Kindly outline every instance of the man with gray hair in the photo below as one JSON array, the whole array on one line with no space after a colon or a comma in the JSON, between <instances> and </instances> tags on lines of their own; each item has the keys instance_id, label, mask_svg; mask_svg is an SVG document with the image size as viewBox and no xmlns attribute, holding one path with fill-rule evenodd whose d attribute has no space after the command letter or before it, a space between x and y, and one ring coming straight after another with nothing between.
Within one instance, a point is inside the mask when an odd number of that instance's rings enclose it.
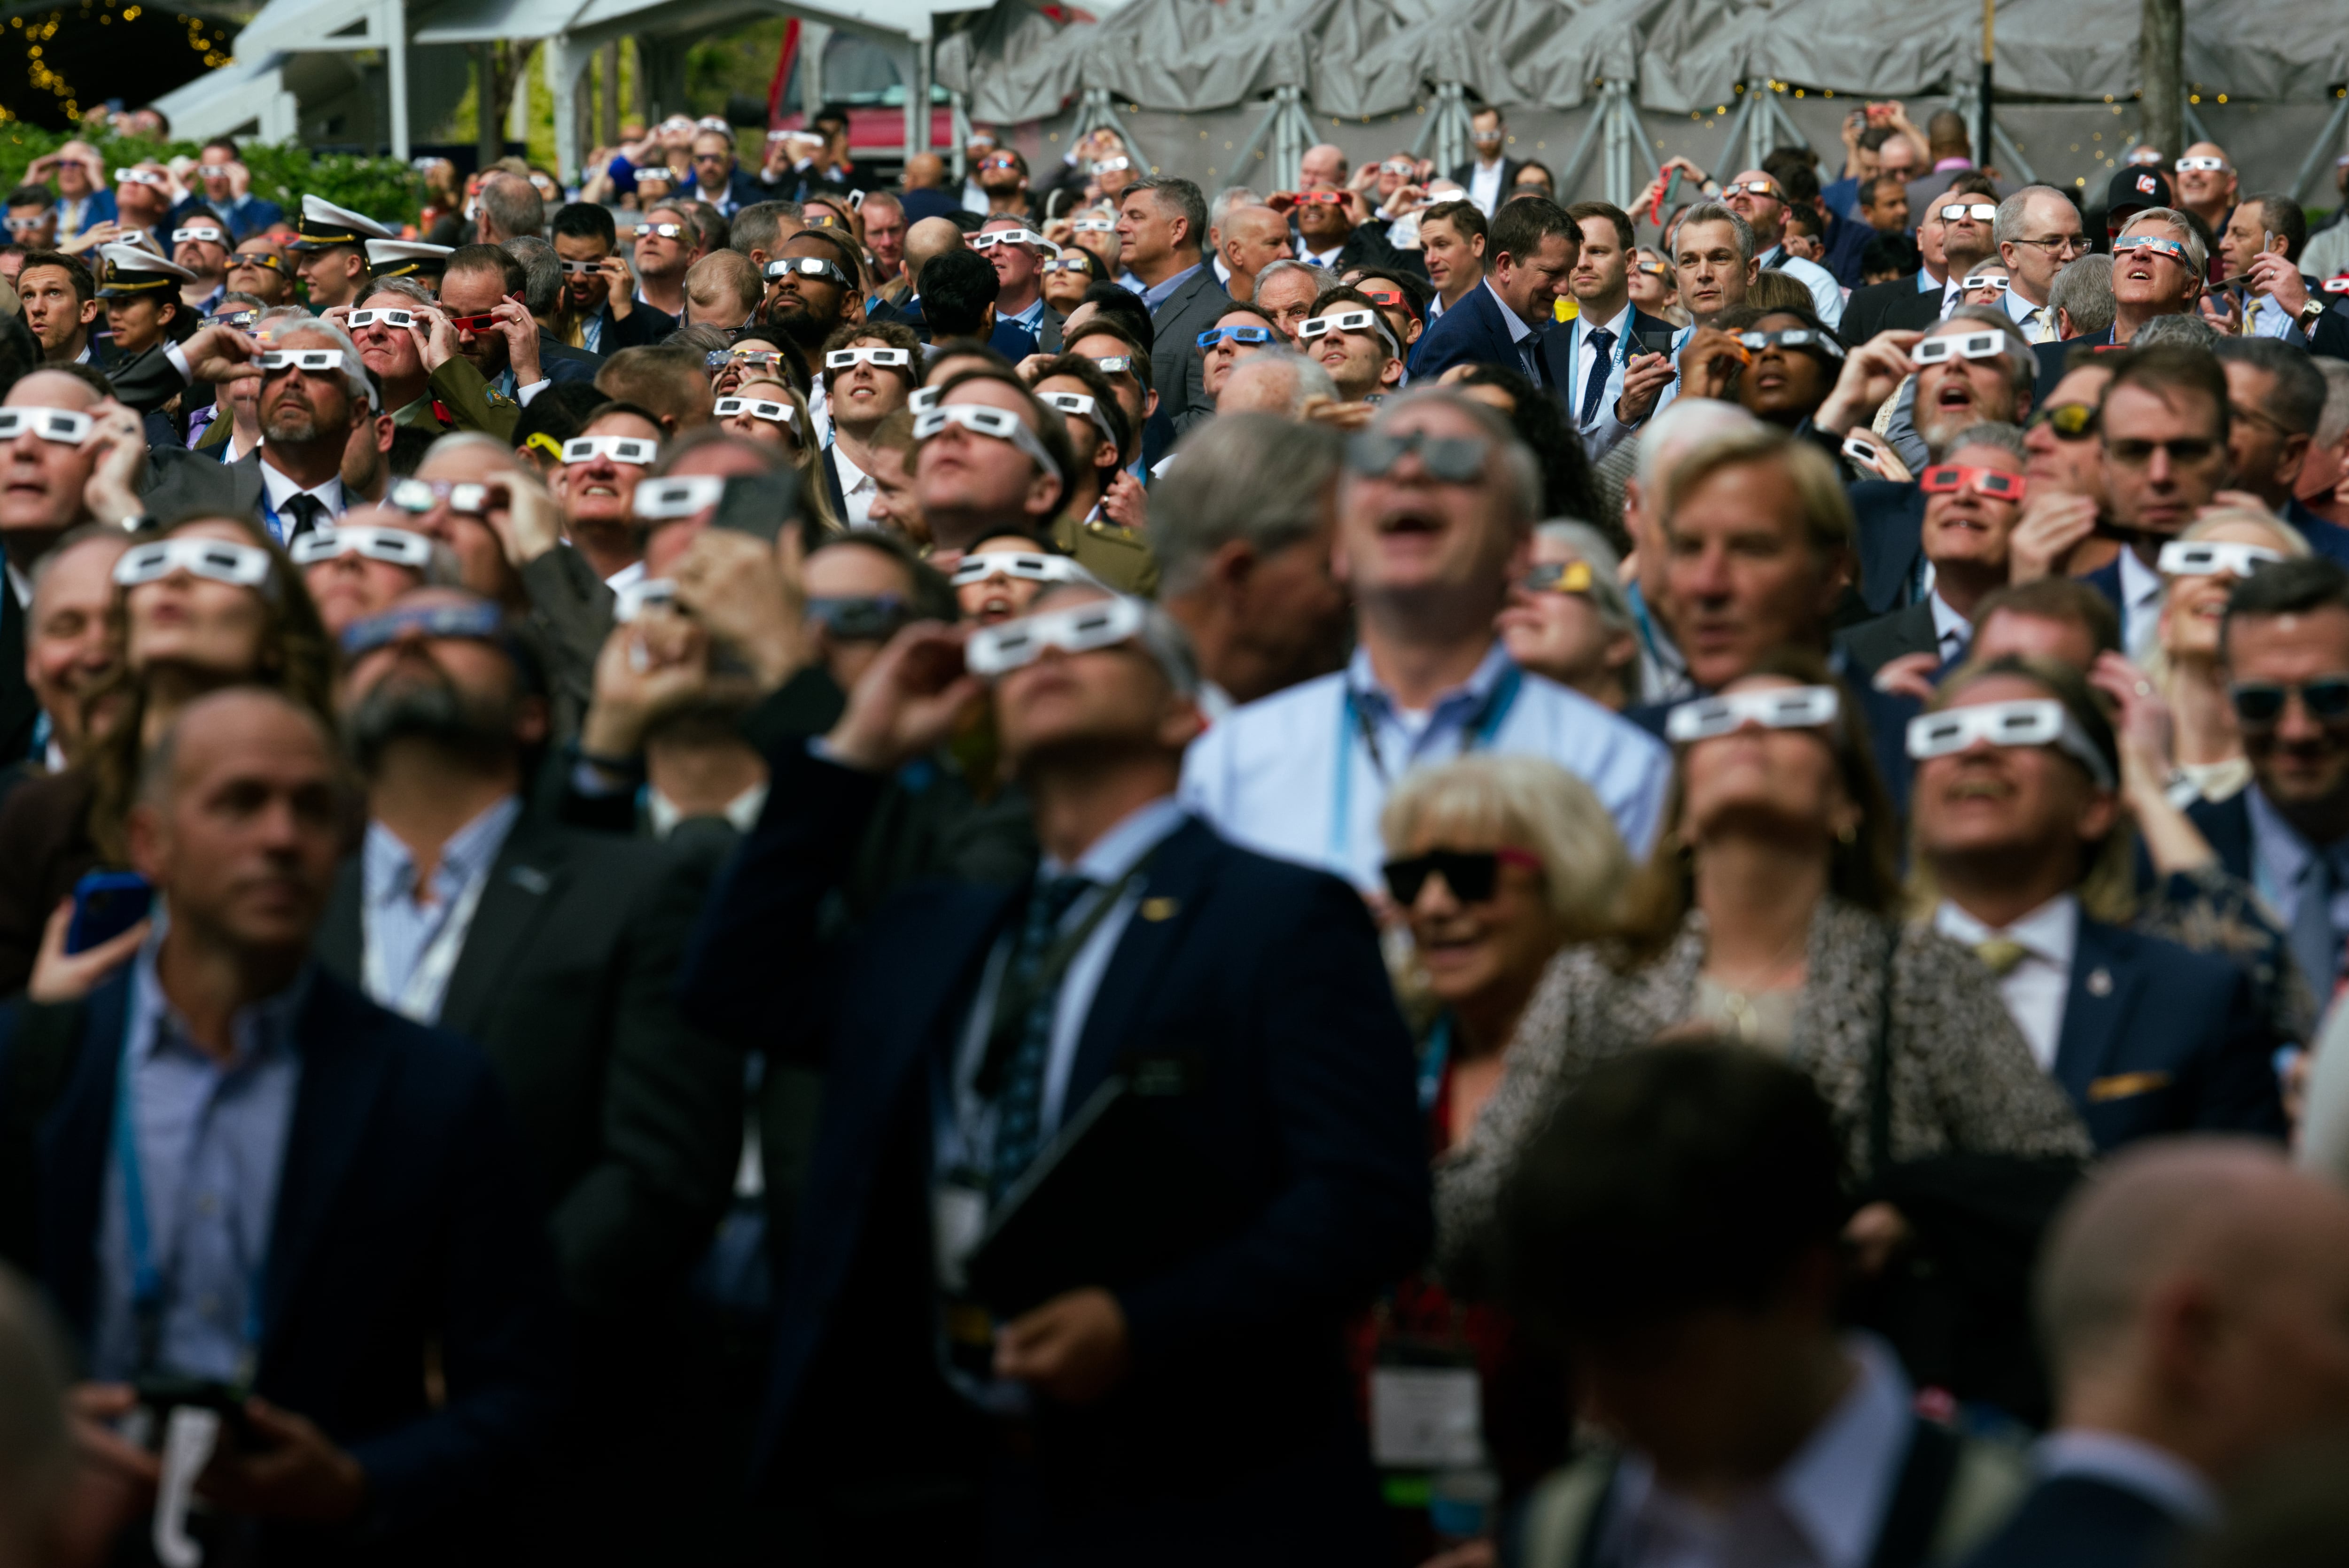
<instances>
[{"instance_id":1,"label":"man with gray hair","mask_svg":"<svg viewBox=\"0 0 2349 1568\"><path fill-rule=\"evenodd\" d=\"M1349 440L1339 493L1335 571L1356 598L1356 653L1345 671L1299 684L1237 710L1193 745L1184 770L1185 799L1228 836L1268 853L1324 867L1371 891L1382 859L1377 818L1391 784L1418 764L1477 750L1547 757L1585 779L1638 854L1653 840L1671 763L1661 746L1582 695L1518 668L1497 638L1494 620L1528 564L1539 481L1535 461L1497 412L1448 389L1430 387L1400 394Z\"/></svg>"},{"instance_id":2,"label":"man with gray hair","mask_svg":"<svg viewBox=\"0 0 2349 1568\"><path fill-rule=\"evenodd\" d=\"M1746 289L1758 272L1754 232L1744 218L1725 205L1709 201L1694 205L1682 217L1671 237L1669 260L1675 269L1682 301L1700 327L1728 308L1744 303Z\"/></svg>"},{"instance_id":3,"label":"man with gray hair","mask_svg":"<svg viewBox=\"0 0 2349 1568\"><path fill-rule=\"evenodd\" d=\"M1338 669L1343 661L1348 623L1346 593L1333 577L1330 560L1341 438L1327 425L1296 423L1272 413L1224 413L1177 446L1175 460L1151 490L1150 534L1161 573L1159 601L1190 635L1203 676L1202 706L1212 722L1241 705Z\"/></svg>"},{"instance_id":4,"label":"man with gray hair","mask_svg":"<svg viewBox=\"0 0 2349 1568\"><path fill-rule=\"evenodd\" d=\"M527 178L499 170L484 181L477 198L477 243L500 244L516 238L543 236L547 222L543 198Z\"/></svg>"},{"instance_id":5,"label":"man with gray hair","mask_svg":"<svg viewBox=\"0 0 2349 1568\"><path fill-rule=\"evenodd\" d=\"M2200 298L2206 277L2207 250L2194 224L2184 213L2170 208L2151 206L2132 216L2113 241L2112 287L2116 304L2115 321L2102 342L2131 344L2138 328L2158 316L2190 313Z\"/></svg>"},{"instance_id":6,"label":"man with gray hair","mask_svg":"<svg viewBox=\"0 0 2349 1568\"><path fill-rule=\"evenodd\" d=\"M2061 334L2050 295L2058 272L2092 250L2077 208L2069 197L2053 186L2034 184L2023 188L1999 203L1992 234L1997 255L2009 273L2010 284L2002 306L2033 345L2054 342Z\"/></svg>"},{"instance_id":7,"label":"man with gray hair","mask_svg":"<svg viewBox=\"0 0 2349 1568\"><path fill-rule=\"evenodd\" d=\"M2163 1560L2186 1540L2218 1522L2220 1491L2240 1483L2292 1444L2349 1421L2349 1197L2317 1179L2292 1171L2281 1150L2265 1142L2208 1137L2155 1140L2116 1154L2069 1200L2050 1232L2036 1279L2036 1318L2056 1391L2056 1422L2037 1450L2039 1480L2007 1523L1966 1561L1966 1568L2129 1568Z\"/></svg>"},{"instance_id":8,"label":"man with gray hair","mask_svg":"<svg viewBox=\"0 0 2349 1568\"><path fill-rule=\"evenodd\" d=\"M1149 308L1154 333L1151 383L1161 394L1154 420L1171 433L1174 420L1194 407L1204 407L1203 366L1195 343L1199 335L1214 325L1229 301L1203 260L1208 214L1206 200L1195 182L1182 179L1164 178L1138 181L1121 193L1116 224L1120 262L1128 271L1123 281Z\"/></svg>"},{"instance_id":9,"label":"man with gray hair","mask_svg":"<svg viewBox=\"0 0 2349 1568\"><path fill-rule=\"evenodd\" d=\"M1293 345L1299 325L1312 315L1313 302L1330 290L1341 286L1336 273L1304 262L1286 259L1272 261L1256 275L1253 302Z\"/></svg>"},{"instance_id":10,"label":"man with gray hair","mask_svg":"<svg viewBox=\"0 0 2349 1568\"><path fill-rule=\"evenodd\" d=\"M1211 411L1216 415L1253 411L1273 414L1291 420L1303 418L1309 400L1319 397L1335 404L1340 397L1329 371L1318 362L1295 352L1268 350L1243 358L1228 372Z\"/></svg>"}]
</instances>

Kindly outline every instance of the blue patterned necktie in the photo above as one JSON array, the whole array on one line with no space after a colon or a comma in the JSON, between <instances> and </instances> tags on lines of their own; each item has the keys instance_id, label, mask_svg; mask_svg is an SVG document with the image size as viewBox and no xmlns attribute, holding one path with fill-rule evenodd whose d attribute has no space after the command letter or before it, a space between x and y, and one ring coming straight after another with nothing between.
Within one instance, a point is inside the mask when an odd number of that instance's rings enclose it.
<instances>
[{"instance_id":1,"label":"blue patterned necktie","mask_svg":"<svg viewBox=\"0 0 2349 1568\"><path fill-rule=\"evenodd\" d=\"M2329 1001L2334 986L2340 951L2339 937L2332 923L2331 904L2336 886L2328 851L2321 850L2313 853L2302 876L2290 938L2292 954L2301 965L2320 1009Z\"/></svg>"},{"instance_id":2,"label":"blue patterned necktie","mask_svg":"<svg viewBox=\"0 0 2349 1568\"><path fill-rule=\"evenodd\" d=\"M1600 397L1607 387L1609 353L1616 337L1608 328L1598 328L1589 335L1588 342L1594 352L1592 366L1588 377L1578 420L1579 426L1588 427L1595 417Z\"/></svg>"},{"instance_id":3,"label":"blue patterned necktie","mask_svg":"<svg viewBox=\"0 0 2349 1568\"><path fill-rule=\"evenodd\" d=\"M1054 946L1061 923L1078 898L1096 885L1082 875L1040 879L1028 902L1024 923L1004 983L1017 985L1031 998L1021 1023L1018 1046L1008 1062L997 1108L989 1198L999 1202L1035 1159L1040 1141L1040 1110L1061 976L1039 985L1046 960Z\"/></svg>"}]
</instances>

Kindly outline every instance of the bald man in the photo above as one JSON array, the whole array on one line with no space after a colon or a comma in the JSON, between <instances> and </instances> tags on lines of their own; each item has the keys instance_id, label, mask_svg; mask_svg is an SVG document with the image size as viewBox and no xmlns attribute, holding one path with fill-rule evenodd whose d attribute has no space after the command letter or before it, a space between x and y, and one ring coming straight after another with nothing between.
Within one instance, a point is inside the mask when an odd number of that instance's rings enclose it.
<instances>
[{"instance_id":1,"label":"bald man","mask_svg":"<svg viewBox=\"0 0 2349 1568\"><path fill-rule=\"evenodd\" d=\"M934 220L942 222L964 206L960 192L947 190L948 173L945 160L934 152L920 152L906 160L900 199L907 222L915 224Z\"/></svg>"},{"instance_id":2,"label":"bald man","mask_svg":"<svg viewBox=\"0 0 2349 1568\"><path fill-rule=\"evenodd\" d=\"M1968 1562L1966 1568L2131 1568L2164 1559L2178 1543L2217 1522L2219 1491L2240 1483L2292 1443L2349 1422L2349 1194L2292 1169L2273 1144L2205 1137L2149 1141L2120 1153L2070 1199L2053 1227L2037 1279L2039 1330L2056 1387L2058 1421L2038 1452L2040 1480L2011 1521Z\"/></svg>"},{"instance_id":3,"label":"bald man","mask_svg":"<svg viewBox=\"0 0 2349 1568\"><path fill-rule=\"evenodd\" d=\"M1343 150L1333 144L1323 143L1313 146L1300 159L1298 190L1302 191L1317 189L1344 189L1348 182L1348 159Z\"/></svg>"},{"instance_id":4,"label":"bald man","mask_svg":"<svg viewBox=\"0 0 2349 1568\"><path fill-rule=\"evenodd\" d=\"M923 322L919 300L921 273L930 261L951 251L966 248L967 242L960 227L946 218L925 218L912 224L905 239L902 275L909 290L901 304L904 321L919 327Z\"/></svg>"},{"instance_id":5,"label":"bald man","mask_svg":"<svg viewBox=\"0 0 2349 1568\"><path fill-rule=\"evenodd\" d=\"M1233 301L1251 300L1256 275L1275 261L1289 258L1293 254L1290 232L1287 216L1265 205L1248 205L1236 208L1226 214L1220 231L1214 263L1216 272Z\"/></svg>"}]
</instances>

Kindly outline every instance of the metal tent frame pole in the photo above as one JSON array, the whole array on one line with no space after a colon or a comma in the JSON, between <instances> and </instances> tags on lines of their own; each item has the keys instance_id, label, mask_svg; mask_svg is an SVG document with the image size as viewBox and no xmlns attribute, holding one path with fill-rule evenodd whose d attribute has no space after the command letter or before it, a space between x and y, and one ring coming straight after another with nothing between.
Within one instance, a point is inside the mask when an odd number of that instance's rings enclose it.
<instances>
[{"instance_id":1,"label":"metal tent frame pole","mask_svg":"<svg viewBox=\"0 0 2349 1568\"><path fill-rule=\"evenodd\" d=\"M1434 142L1433 160L1441 172L1455 168L1466 160L1473 117L1465 103L1465 86L1456 82L1436 83L1434 108L1426 116L1411 150L1414 158L1427 157L1430 140Z\"/></svg>"},{"instance_id":2,"label":"metal tent frame pole","mask_svg":"<svg viewBox=\"0 0 2349 1568\"><path fill-rule=\"evenodd\" d=\"M949 93L950 117L950 132L953 141L951 152L951 170L953 180L959 183L967 179L966 152L971 139L972 127L968 114L966 95L957 89Z\"/></svg>"},{"instance_id":3,"label":"metal tent frame pole","mask_svg":"<svg viewBox=\"0 0 2349 1568\"><path fill-rule=\"evenodd\" d=\"M2202 119L2196 111L2189 96L2180 101L2181 123L2191 142L2216 142ZM2167 155L2173 160L2183 154L2184 148Z\"/></svg>"},{"instance_id":4,"label":"metal tent frame pole","mask_svg":"<svg viewBox=\"0 0 2349 1568\"><path fill-rule=\"evenodd\" d=\"M1146 167L1153 163L1135 136L1117 114L1107 88L1089 88L1083 90L1076 123L1070 135L1072 145L1094 129L1103 127L1115 130L1123 141L1131 156Z\"/></svg>"},{"instance_id":5,"label":"metal tent frame pole","mask_svg":"<svg viewBox=\"0 0 2349 1568\"><path fill-rule=\"evenodd\" d=\"M1294 189L1305 150L1311 145L1312 129L1301 105L1302 90L1293 86L1276 88L1267 112L1237 150L1232 165L1237 181L1263 144L1269 142L1268 160L1274 177L1266 192Z\"/></svg>"},{"instance_id":6,"label":"metal tent frame pole","mask_svg":"<svg viewBox=\"0 0 2349 1568\"><path fill-rule=\"evenodd\" d=\"M2341 147L2344 128L2349 128L2349 95L2336 99L2334 110L2324 129L2313 144L2291 185L2290 191L2293 201L2300 201L2327 159L2336 155L2335 150Z\"/></svg>"},{"instance_id":7,"label":"metal tent frame pole","mask_svg":"<svg viewBox=\"0 0 2349 1568\"><path fill-rule=\"evenodd\" d=\"M2035 170L1994 114L1982 114L1979 99L1980 88L1973 81L1960 79L1952 92L1952 107L1972 125L1986 120L1991 128L1992 141L1985 162L1992 162L2018 184L2034 184L2039 182Z\"/></svg>"},{"instance_id":8,"label":"metal tent frame pole","mask_svg":"<svg viewBox=\"0 0 2349 1568\"><path fill-rule=\"evenodd\" d=\"M1595 153L1602 153L1601 176L1606 200L1627 210L1646 177L1659 171L1652 143L1637 111L1630 81L1602 80L1592 115L1557 175L1560 199L1569 198L1578 188Z\"/></svg>"}]
</instances>

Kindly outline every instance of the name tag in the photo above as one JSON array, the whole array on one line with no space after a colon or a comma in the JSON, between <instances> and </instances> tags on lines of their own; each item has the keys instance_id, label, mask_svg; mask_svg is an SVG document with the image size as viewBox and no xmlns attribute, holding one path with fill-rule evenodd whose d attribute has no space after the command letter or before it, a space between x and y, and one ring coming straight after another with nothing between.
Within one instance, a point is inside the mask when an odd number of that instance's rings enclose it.
<instances>
[{"instance_id":1,"label":"name tag","mask_svg":"<svg viewBox=\"0 0 2349 1568\"><path fill-rule=\"evenodd\" d=\"M1376 1367L1371 1373L1371 1439L1375 1463L1392 1469L1463 1469L1483 1462L1480 1394L1474 1367Z\"/></svg>"}]
</instances>

